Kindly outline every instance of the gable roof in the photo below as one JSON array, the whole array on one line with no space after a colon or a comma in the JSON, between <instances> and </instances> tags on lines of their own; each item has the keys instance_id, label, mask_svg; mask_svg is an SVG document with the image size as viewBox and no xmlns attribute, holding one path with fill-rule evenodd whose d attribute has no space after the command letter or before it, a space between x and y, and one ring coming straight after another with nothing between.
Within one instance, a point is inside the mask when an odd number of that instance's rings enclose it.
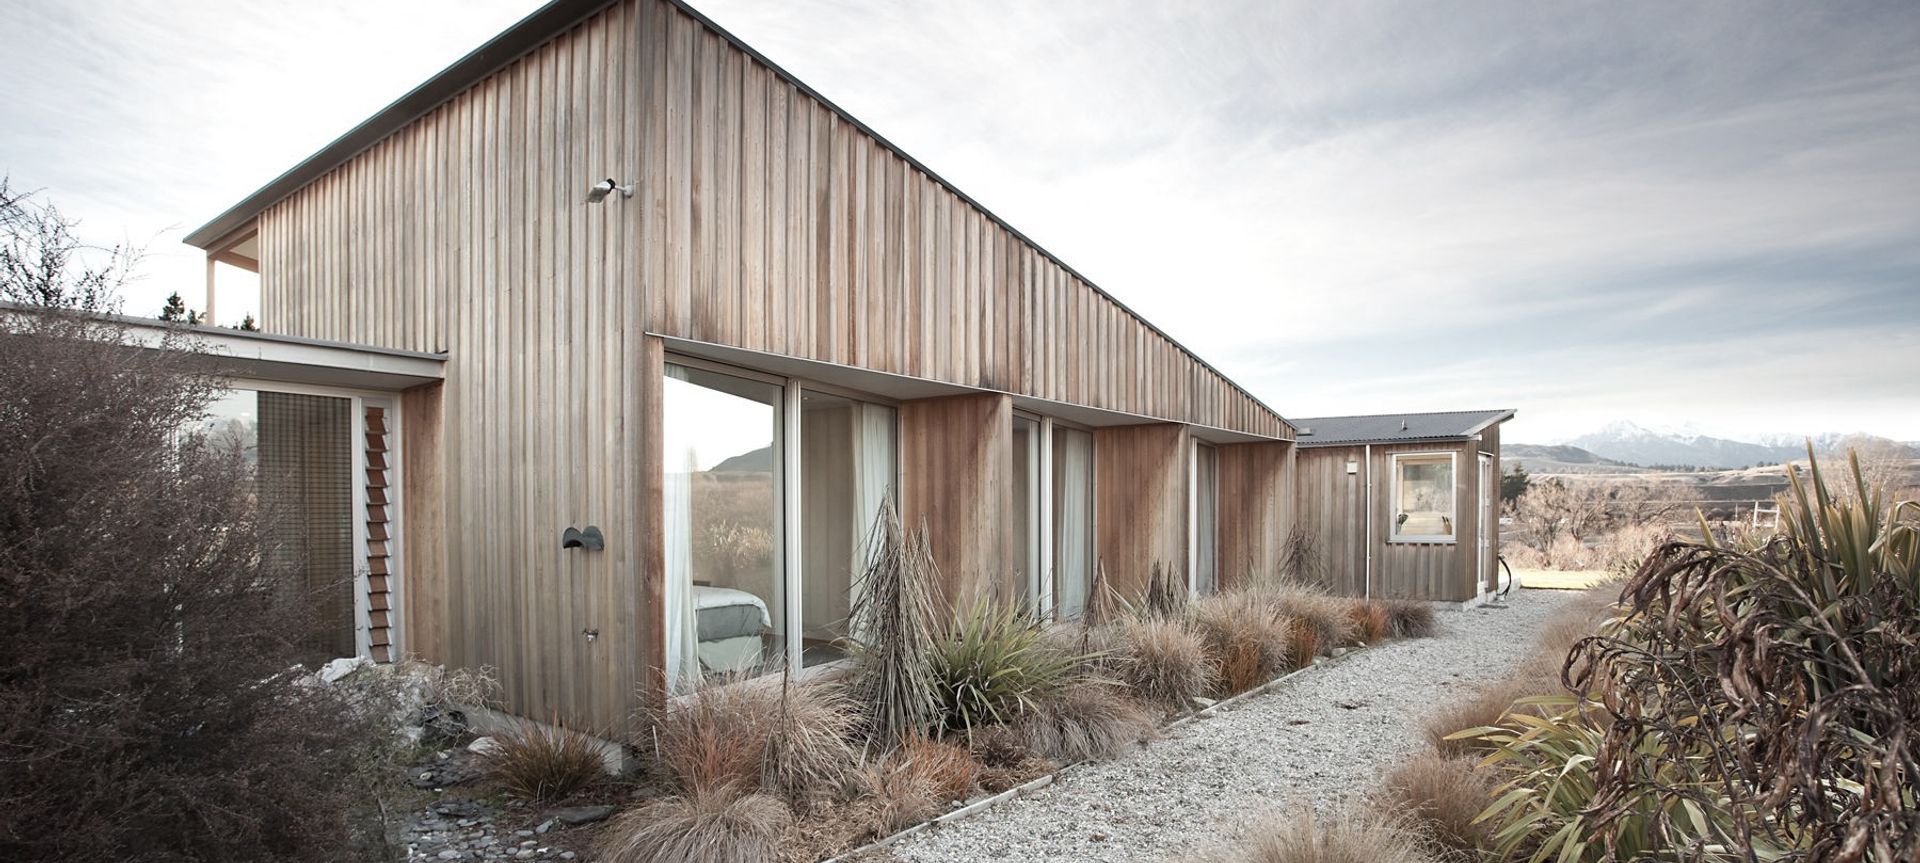
<instances>
[{"instance_id":1,"label":"gable roof","mask_svg":"<svg viewBox=\"0 0 1920 863\"><path fill-rule=\"evenodd\" d=\"M1468 439L1492 425L1510 419L1516 414L1514 409L1302 418L1292 418L1297 430L1297 446L1304 447L1356 444Z\"/></svg>"}]
</instances>

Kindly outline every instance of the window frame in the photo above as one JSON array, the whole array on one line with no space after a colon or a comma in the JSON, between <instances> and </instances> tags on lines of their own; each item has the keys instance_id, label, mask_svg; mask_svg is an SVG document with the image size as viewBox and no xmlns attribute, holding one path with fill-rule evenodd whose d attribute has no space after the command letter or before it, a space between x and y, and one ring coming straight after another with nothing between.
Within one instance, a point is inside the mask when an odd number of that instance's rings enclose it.
<instances>
[{"instance_id":1,"label":"window frame","mask_svg":"<svg viewBox=\"0 0 1920 863\"><path fill-rule=\"evenodd\" d=\"M845 667L853 660L846 658L805 666L802 648L804 570L802 469L800 465L803 428L803 394L810 391L851 400L885 406L894 409L893 433L895 438L894 462L891 468L891 485L896 505L902 477L900 400L798 376L783 375L667 350L662 357L662 378L667 365L677 365L779 386L779 439L774 443L781 451L777 523L780 527L781 587L786 597L782 614L784 670L794 680L807 680ZM669 668L666 684L670 692L679 685ZM779 672L770 669L742 683L767 678ZM663 616L674 613L663 604ZM665 632L665 617L657 622ZM684 697L689 690L673 697Z\"/></svg>"},{"instance_id":2,"label":"window frame","mask_svg":"<svg viewBox=\"0 0 1920 863\"><path fill-rule=\"evenodd\" d=\"M1390 544L1456 544L1460 533L1459 514L1459 452L1450 450L1390 453L1390 486L1386 541ZM1447 488L1449 503L1447 517L1453 525L1452 534L1397 534L1394 519L1402 510L1400 498L1402 483L1401 467L1403 460L1432 460L1445 456L1449 463L1449 482Z\"/></svg>"}]
</instances>

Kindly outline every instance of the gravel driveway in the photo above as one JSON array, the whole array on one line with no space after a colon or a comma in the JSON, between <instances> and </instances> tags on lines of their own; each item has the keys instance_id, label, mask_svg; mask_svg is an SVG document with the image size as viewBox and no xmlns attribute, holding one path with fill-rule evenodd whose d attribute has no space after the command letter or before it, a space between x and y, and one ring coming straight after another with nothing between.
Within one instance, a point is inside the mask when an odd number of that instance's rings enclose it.
<instances>
[{"instance_id":1,"label":"gravel driveway","mask_svg":"<svg viewBox=\"0 0 1920 863\"><path fill-rule=\"evenodd\" d=\"M913 836L892 848L899 859L913 861L1168 861L1233 837L1246 819L1301 800L1324 804L1365 793L1378 772L1418 746L1420 724L1428 709L1470 686L1498 678L1532 642L1532 633L1571 592L1521 589L1505 607L1439 612L1442 633L1436 638L1391 643L1336 659L1207 719L1187 723L1146 748L1111 761L1074 768L1053 785L957 823Z\"/></svg>"}]
</instances>

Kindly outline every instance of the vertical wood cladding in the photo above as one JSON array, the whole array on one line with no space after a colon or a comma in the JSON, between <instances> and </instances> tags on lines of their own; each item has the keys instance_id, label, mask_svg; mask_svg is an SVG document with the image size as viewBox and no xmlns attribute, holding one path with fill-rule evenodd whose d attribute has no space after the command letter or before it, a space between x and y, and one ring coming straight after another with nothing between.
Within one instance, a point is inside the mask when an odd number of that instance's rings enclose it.
<instances>
[{"instance_id":1,"label":"vertical wood cladding","mask_svg":"<svg viewBox=\"0 0 1920 863\"><path fill-rule=\"evenodd\" d=\"M1184 584L1187 562L1189 428L1178 424L1150 424L1095 429L1095 516L1096 559L1104 569L1107 585L1124 596L1138 596L1145 592L1154 564L1178 576Z\"/></svg>"},{"instance_id":2,"label":"vertical wood cladding","mask_svg":"<svg viewBox=\"0 0 1920 863\"><path fill-rule=\"evenodd\" d=\"M900 509L904 525L910 529L926 528L943 583L943 594L950 608L988 597L1015 602L1009 517L1012 510L1012 398L1002 394L980 394L909 401L898 405L901 475Z\"/></svg>"},{"instance_id":3,"label":"vertical wood cladding","mask_svg":"<svg viewBox=\"0 0 1920 863\"><path fill-rule=\"evenodd\" d=\"M1231 589L1281 574L1284 570L1286 542L1294 523L1293 481L1295 454L1292 443L1275 442L1218 445L1218 566L1221 589Z\"/></svg>"},{"instance_id":4,"label":"vertical wood cladding","mask_svg":"<svg viewBox=\"0 0 1920 863\"><path fill-rule=\"evenodd\" d=\"M1317 539L1325 562L1328 587L1338 594L1359 596L1367 593L1366 554L1372 549L1372 595L1379 597L1463 602L1475 596L1476 565L1477 444L1459 443L1373 445L1370 473L1365 463L1364 447L1308 447L1299 451L1295 492L1299 523ZM1392 456L1397 453L1455 453L1456 537L1454 542L1388 542L1392 511ZM1365 488L1370 476L1373 486L1372 536L1367 535ZM1345 473L1348 461L1359 463L1358 473Z\"/></svg>"},{"instance_id":5,"label":"vertical wood cladding","mask_svg":"<svg viewBox=\"0 0 1920 863\"><path fill-rule=\"evenodd\" d=\"M513 62L263 212L258 220L263 328L271 332L449 354L439 402L443 508L406 528L438 556L444 630L425 640L454 664L498 667L511 710L614 727L629 719L658 648L660 552L656 510L660 349L655 333L1283 438L1284 422L1182 349L833 109L669 1L629 0L615 4ZM565 526L591 523L607 532L605 552L563 554L556 539ZM608 176L638 184L634 197L584 204L586 186Z\"/></svg>"}]
</instances>

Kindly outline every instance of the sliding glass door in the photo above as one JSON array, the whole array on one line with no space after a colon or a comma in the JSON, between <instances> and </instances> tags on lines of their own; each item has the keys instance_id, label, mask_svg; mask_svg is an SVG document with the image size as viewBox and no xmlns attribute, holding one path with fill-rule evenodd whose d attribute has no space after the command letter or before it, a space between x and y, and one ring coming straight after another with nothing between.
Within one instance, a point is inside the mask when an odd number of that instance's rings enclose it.
<instances>
[{"instance_id":1,"label":"sliding glass door","mask_svg":"<svg viewBox=\"0 0 1920 863\"><path fill-rule=\"evenodd\" d=\"M801 659L803 667L841 658L857 575L864 566L869 538L892 490L896 461L895 410L891 407L809 389L801 395L800 452L799 462L801 513Z\"/></svg>"},{"instance_id":2,"label":"sliding glass door","mask_svg":"<svg viewBox=\"0 0 1920 863\"><path fill-rule=\"evenodd\" d=\"M1091 433L1054 424L1052 428L1052 499L1053 598L1055 618L1066 620L1075 619L1085 613L1094 569L1093 550L1093 437Z\"/></svg>"}]
</instances>

